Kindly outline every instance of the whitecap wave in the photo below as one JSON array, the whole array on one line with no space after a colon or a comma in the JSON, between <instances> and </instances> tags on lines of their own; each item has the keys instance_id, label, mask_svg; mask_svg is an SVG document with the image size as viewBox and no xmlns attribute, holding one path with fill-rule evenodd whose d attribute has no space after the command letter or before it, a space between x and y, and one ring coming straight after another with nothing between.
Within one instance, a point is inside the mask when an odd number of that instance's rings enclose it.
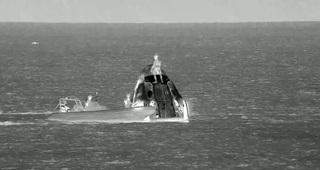
<instances>
[{"instance_id":1,"label":"whitecap wave","mask_svg":"<svg viewBox=\"0 0 320 170\"><path fill-rule=\"evenodd\" d=\"M113 161L105 162L105 164L128 164L132 162L128 161L123 161L115 160L117 161Z\"/></svg>"},{"instance_id":2,"label":"whitecap wave","mask_svg":"<svg viewBox=\"0 0 320 170\"><path fill-rule=\"evenodd\" d=\"M190 115L188 116L190 116L201 115L194 110L194 106L197 101L197 98L185 98L186 103L187 102L189 109Z\"/></svg>"},{"instance_id":3,"label":"whitecap wave","mask_svg":"<svg viewBox=\"0 0 320 170\"><path fill-rule=\"evenodd\" d=\"M33 124L35 123L29 122L18 122L6 121L4 122L0 122L0 126L4 126L17 125L22 125Z\"/></svg>"},{"instance_id":4,"label":"whitecap wave","mask_svg":"<svg viewBox=\"0 0 320 170\"><path fill-rule=\"evenodd\" d=\"M1 114L10 115L27 115L42 114L51 114L54 112L50 111L32 111L28 112L9 112L3 113Z\"/></svg>"}]
</instances>

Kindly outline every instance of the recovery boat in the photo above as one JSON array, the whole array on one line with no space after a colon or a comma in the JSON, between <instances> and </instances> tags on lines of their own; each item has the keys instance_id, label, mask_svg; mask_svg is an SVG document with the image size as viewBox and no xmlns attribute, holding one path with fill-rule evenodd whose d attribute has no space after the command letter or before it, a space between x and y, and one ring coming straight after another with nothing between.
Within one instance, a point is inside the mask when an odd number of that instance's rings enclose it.
<instances>
[{"instance_id":1,"label":"recovery boat","mask_svg":"<svg viewBox=\"0 0 320 170\"><path fill-rule=\"evenodd\" d=\"M64 98L60 98L58 104L55 108L55 110L58 110L48 117L48 120L54 121L73 122L108 122L112 123L127 122L136 122L143 121L145 118L154 113L155 109L151 107L140 107L123 109L113 110L108 109L106 106L100 105L98 100L98 96L94 97L90 94L83 105L81 100L74 96L69 96Z\"/></svg>"}]
</instances>

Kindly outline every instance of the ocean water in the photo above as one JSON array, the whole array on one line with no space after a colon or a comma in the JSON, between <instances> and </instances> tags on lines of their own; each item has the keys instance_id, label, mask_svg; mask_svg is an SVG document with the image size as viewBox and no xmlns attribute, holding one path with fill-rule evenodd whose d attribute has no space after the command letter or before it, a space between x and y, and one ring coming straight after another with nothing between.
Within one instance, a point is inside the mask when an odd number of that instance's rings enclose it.
<instances>
[{"instance_id":1,"label":"ocean water","mask_svg":"<svg viewBox=\"0 0 320 170\"><path fill-rule=\"evenodd\" d=\"M50 24L28 23L0 23L0 30L0 124L0 169L167 169L309 169L320 169L319 153L320 139L319 89L320 77L320 23L314 22L295 23L254 23L232 24ZM102 104L114 109L124 108L123 99L127 93L131 92L142 68L153 62L154 53L159 54L163 67L182 95L190 103L192 112L189 123L130 123L118 124L96 123L69 123L51 122L46 120L57 104L59 98L74 95L82 99L98 90Z\"/></svg>"}]
</instances>

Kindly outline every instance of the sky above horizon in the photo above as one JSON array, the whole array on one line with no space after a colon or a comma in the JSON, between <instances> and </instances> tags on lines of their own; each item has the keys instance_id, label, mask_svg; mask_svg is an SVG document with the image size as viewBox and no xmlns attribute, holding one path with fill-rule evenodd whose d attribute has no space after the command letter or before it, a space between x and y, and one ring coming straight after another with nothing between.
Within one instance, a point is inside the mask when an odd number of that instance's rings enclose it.
<instances>
[{"instance_id":1,"label":"sky above horizon","mask_svg":"<svg viewBox=\"0 0 320 170\"><path fill-rule=\"evenodd\" d=\"M188 22L250 22L295 21L320 21L320 0L0 0L0 22L92 22L115 23L123 22L136 23L150 22L161 23Z\"/></svg>"}]
</instances>

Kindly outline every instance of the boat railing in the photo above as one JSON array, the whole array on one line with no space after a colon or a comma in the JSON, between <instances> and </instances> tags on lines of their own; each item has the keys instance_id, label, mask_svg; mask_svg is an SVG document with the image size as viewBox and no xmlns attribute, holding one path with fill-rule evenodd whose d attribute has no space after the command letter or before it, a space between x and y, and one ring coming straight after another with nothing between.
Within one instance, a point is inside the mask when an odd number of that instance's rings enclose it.
<instances>
[{"instance_id":1,"label":"boat railing","mask_svg":"<svg viewBox=\"0 0 320 170\"><path fill-rule=\"evenodd\" d=\"M83 107L82 103L79 98L78 98L74 96L68 96L64 98L60 98L59 101L58 105L56 106L54 110L56 110L59 106L59 110L62 108L66 108L67 101L74 101L76 105L81 105L79 106Z\"/></svg>"}]
</instances>

